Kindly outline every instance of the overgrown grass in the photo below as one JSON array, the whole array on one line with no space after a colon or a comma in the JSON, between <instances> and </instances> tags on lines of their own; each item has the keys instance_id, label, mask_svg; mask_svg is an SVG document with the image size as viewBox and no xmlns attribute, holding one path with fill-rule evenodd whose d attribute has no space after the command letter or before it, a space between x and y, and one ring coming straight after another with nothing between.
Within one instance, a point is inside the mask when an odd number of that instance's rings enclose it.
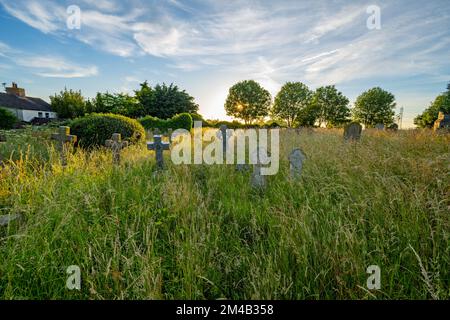
<instances>
[{"instance_id":1,"label":"overgrown grass","mask_svg":"<svg viewBox=\"0 0 450 320\"><path fill-rule=\"evenodd\" d=\"M141 145L124 150L121 167L113 167L110 153L102 149L88 154L79 150L69 157L69 167L62 169L55 149L45 147L45 157L20 157L8 162L0 172L0 214L21 213L25 219L0 228L0 299L219 299L413 299L450 299L450 252L449 135L436 135L427 131L404 131L396 133L366 131L360 144L344 144L341 131L317 130L313 132L282 132L281 165L278 175L269 177L267 189L262 193L251 189L249 173L237 172L233 166L174 166L166 153L167 171L155 174L154 154ZM300 182L288 179L287 156L293 147L301 147L307 156ZM82 291L69 291L66 287L66 268L71 265L79 265L82 273ZM368 265L378 265L381 269L381 290L369 291L366 287Z\"/></svg>"}]
</instances>

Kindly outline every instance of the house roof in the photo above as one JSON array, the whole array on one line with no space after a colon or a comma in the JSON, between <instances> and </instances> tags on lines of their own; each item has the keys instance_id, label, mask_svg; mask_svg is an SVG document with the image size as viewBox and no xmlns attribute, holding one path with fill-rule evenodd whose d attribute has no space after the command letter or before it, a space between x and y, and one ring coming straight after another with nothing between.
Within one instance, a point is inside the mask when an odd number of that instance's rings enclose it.
<instances>
[{"instance_id":1,"label":"house roof","mask_svg":"<svg viewBox=\"0 0 450 320\"><path fill-rule=\"evenodd\" d=\"M8 108L17 109L29 110L38 111L53 112L49 104L43 100L39 98L27 97L22 97L12 94L0 93L0 106Z\"/></svg>"}]
</instances>

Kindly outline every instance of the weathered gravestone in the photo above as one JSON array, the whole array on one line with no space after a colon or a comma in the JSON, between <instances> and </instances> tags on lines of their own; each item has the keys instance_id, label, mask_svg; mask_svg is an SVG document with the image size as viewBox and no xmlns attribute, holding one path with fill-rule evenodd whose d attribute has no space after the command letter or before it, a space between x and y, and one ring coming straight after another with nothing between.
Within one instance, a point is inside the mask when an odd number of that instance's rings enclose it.
<instances>
[{"instance_id":1,"label":"weathered gravestone","mask_svg":"<svg viewBox=\"0 0 450 320\"><path fill-rule=\"evenodd\" d=\"M161 169L164 168L163 151L165 150L169 150L170 148L170 143L163 142L162 139L161 135L155 135L154 137L154 141L152 142L147 143L147 146L148 150L154 150L155 152L157 167Z\"/></svg>"},{"instance_id":2,"label":"weathered gravestone","mask_svg":"<svg viewBox=\"0 0 450 320\"><path fill-rule=\"evenodd\" d=\"M23 218L24 217L20 214L14 214L10 215L1 215L0 218L0 226L5 226L9 224L11 222L15 220L19 220Z\"/></svg>"},{"instance_id":3,"label":"weathered gravestone","mask_svg":"<svg viewBox=\"0 0 450 320\"><path fill-rule=\"evenodd\" d=\"M70 127L62 126L59 127L59 132L52 135L52 139L57 141L61 156L61 162L63 166L67 166L67 158L66 154L67 150L67 145L71 143L76 143L78 137L74 135L70 135Z\"/></svg>"},{"instance_id":4,"label":"weathered gravestone","mask_svg":"<svg viewBox=\"0 0 450 320\"><path fill-rule=\"evenodd\" d=\"M169 140L169 143L172 143L172 137L173 129L171 128L169 128L167 132Z\"/></svg>"},{"instance_id":5,"label":"weathered gravestone","mask_svg":"<svg viewBox=\"0 0 450 320\"><path fill-rule=\"evenodd\" d=\"M251 184L253 188L260 189L264 189L266 186L266 176L261 174L261 169L263 164L268 163L269 159L265 158L267 154L266 150L258 148L251 154L251 160L253 164L253 172L251 176Z\"/></svg>"},{"instance_id":6,"label":"weathered gravestone","mask_svg":"<svg viewBox=\"0 0 450 320\"><path fill-rule=\"evenodd\" d=\"M122 135L118 133L114 133L111 139L105 141L105 145L106 147L111 149L113 154L113 160L114 164L120 164L120 158L121 150L126 147L128 147L128 142L126 141L122 141L121 136Z\"/></svg>"},{"instance_id":7,"label":"weathered gravestone","mask_svg":"<svg viewBox=\"0 0 450 320\"><path fill-rule=\"evenodd\" d=\"M6 142L6 136L5 136L1 134L0 135L0 142Z\"/></svg>"},{"instance_id":8,"label":"weathered gravestone","mask_svg":"<svg viewBox=\"0 0 450 320\"><path fill-rule=\"evenodd\" d=\"M360 140L361 135L362 131L362 127L359 123L353 122L345 127L344 132L344 137L345 141L356 141Z\"/></svg>"},{"instance_id":9,"label":"weathered gravestone","mask_svg":"<svg viewBox=\"0 0 450 320\"><path fill-rule=\"evenodd\" d=\"M385 126L383 125L385 124L379 123L375 125L375 128L378 130L384 130Z\"/></svg>"},{"instance_id":10,"label":"weathered gravestone","mask_svg":"<svg viewBox=\"0 0 450 320\"><path fill-rule=\"evenodd\" d=\"M303 152L299 149L295 149L290 153L289 157L290 167L290 175L292 179L299 179L301 175L302 172L303 162L306 158L306 157Z\"/></svg>"}]
</instances>

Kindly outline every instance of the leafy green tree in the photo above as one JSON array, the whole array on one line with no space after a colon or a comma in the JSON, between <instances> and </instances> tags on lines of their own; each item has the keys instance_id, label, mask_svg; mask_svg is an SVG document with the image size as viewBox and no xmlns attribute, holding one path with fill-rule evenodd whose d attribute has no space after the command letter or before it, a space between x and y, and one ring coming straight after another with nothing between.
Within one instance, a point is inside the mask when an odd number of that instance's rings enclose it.
<instances>
[{"instance_id":1,"label":"leafy green tree","mask_svg":"<svg viewBox=\"0 0 450 320\"><path fill-rule=\"evenodd\" d=\"M138 100L134 97L127 94L119 93L114 94L108 93L97 93L96 98L92 101L93 108L89 112L104 113L110 113L122 115L133 118L141 117L144 114L143 109ZM90 102L89 102L86 109L89 109Z\"/></svg>"},{"instance_id":2,"label":"leafy green tree","mask_svg":"<svg viewBox=\"0 0 450 320\"><path fill-rule=\"evenodd\" d=\"M347 122L350 115L349 103L349 99L336 89L334 85L332 86L327 86L318 88L313 95L312 104L316 107L319 114L318 119L320 124L325 123L328 127L332 127L339 126Z\"/></svg>"},{"instance_id":3,"label":"leafy green tree","mask_svg":"<svg viewBox=\"0 0 450 320\"><path fill-rule=\"evenodd\" d=\"M271 104L271 94L255 81L251 80L246 80L237 83L230 88L228 96L225 103L226 114L244 120L245 124L247 125L255 121L268 115Z\"/></svg>"},{"instance_id":4,"label":"leafy green tree","mask_svg":"<svg viewBox=\"0 0 450 320\"><path fill-rule=\"evenodd\" d=\"M12 129L14 126L18 121L17 117L11 112L7 110L0 107L0 129Z\"/></svg>"},{"instance_id":5,"label":"leafy green tree","mask_svg":"<svg viewBox=\"0 0 450 320\"><path fill-rule=\"evenodd\" d=\"M86 113L86 102L80 91L67 90L67 87L58 94L53 95L55 96L50 96L51 104L52 109L57 113L59 118L66 119L71 119L82 116Z\"/></svg>"},{"instance_id":6,"label":"leafy green tree","mask_svg":"<svg viewBox=\"0 0 450 320\"><path fill-rule=\"evenodd\" d=\"M275 98L274 106L271 111L272 117L286 121L288 127L292 127L299 119L299 115L306 116L304 114L305 110L310 108L311 101L313 94L306 85L300 82L286 82L281 89Z\"/></svg>"},{"instance_id":7,"label":"leafy green tree","mask_svg":"<svg viewBox=\"0 0 450 320\"><path fill-rule=\"evenodd\" d=\"M381 122L387 126L393 123L395 113L394 109L396 105L394 95L378 87L375 87L363 93L356 99L355 106L352 110L354 120L361 122L367 127L372 127Z\"/></svg>"},{"instance_id":8,"label":"leafy green tree","mask_svg":"<svg viewBox=\"0 0 450 320\"><path fill-rule=\"evenodd\" d=\"M152 90L146 81L141 86L140 90L135 91L135 95L140 104L142 105L143 115L148 115L162 119L167 119L172 117L177 114L184 113L194 113L198 111L198 106L195 102L194 98L188 94L185 90L180 90L175 84L166 85L165 83L156 85Z\"/></svg>"},{"instance_id":9,"label":"leafy green tree","mask_svg":"<svg viewBox=\"0 0 450 320\"><path fill-rule=\"evenodd\" d=\"M417 116L414 120L414 124L421 128L432 128L434 124L438 117L439 111L449 114L450 112L450 82L447 87L447 92L439 95L423 113Z\"/></svg>"}]
</instances>

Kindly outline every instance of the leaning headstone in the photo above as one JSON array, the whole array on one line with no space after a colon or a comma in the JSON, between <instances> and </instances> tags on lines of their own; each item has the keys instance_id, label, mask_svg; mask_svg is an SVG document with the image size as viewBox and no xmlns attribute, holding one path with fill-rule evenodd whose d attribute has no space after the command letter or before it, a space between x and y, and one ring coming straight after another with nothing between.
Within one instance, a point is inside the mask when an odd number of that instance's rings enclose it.
<instances>
[{"instance_id":1,"label":"leaning headstone","mask_svg":"<svg viewBox=\"0 0 450 320\"><path fill-rule=\"evenodd\" d=\"M362 131L362 127L359 123L353 122L345 127L344 132L344 137L345 141L356 141L360 140L361 135Z\"/></svg>"},{"instance_id":2,"label":"leaning headstone","mask_svg":"<svg viewBox=\"0 0 450 320\"><path fill-rule=\"evenodd\" d=\"M306 157L303 152L299 149L295 149L290 153L289 157L290 167L290 174L291 178L296 179L300 178L302 172L303 162L306 158Z\"/></svg>"},{"instance_id":3,"label":"leaning headstone","mask_svg":"<svg viewBox=\"0 0 450 320\"><path fill-rule=\"evenodd\" d=\"M70 127L62 126L59 127L59 132L52 135L52 139L57 141L61 156L61 162L63 166L66 166L67 164L66 148L69 143L76 143L78 137L74 135L70 135Z\"/></svg>"},{"instance_id":4,"label":"leaning headstone","mask_svg":"<svg viewBox=\"0 0 450 320\"><path fill-rule=\"evenodd\" d=\"M9 224L11 222L15 220L22 219L23 216L20 214L13 214L11 215L4 215L0 216L0 226L5 226Z\"/></svg>"},{"instance_id":5,"label":"leaning headstone","mask_svg":"<svg viewBox=\"0 0 450 320\"><path fill-rule=\"evenodd\" d=\"M126 147L128 147L128 142L126 141L122 141L120 133L114 133L111 139L105 141L105 145L106 147L111 149L113 154L113 160L114 164L120 164L120 158L121 150Z\"/></svg>"},{"instance_id":6,"label":"leaning headstone","mask_svg":"<svg viewBox=\"0 0 450 320\"><path fill-rule=\"evenodd\" d=\"M378 130L384 130L385 126L383 125L385 124L379 123L375 125L375 128Z\"/></svg>"},{"instance_id":7,"label":"leaning headstone","mask_svg":"<svg viewBox=\"0 0 450 320\"><path fill-rule=\"evenodd\" d=\"M163 142L162 139L161 135L155 135L154 137L154 141L152 142L147 143L147 149L150 150L154 150L155 152L157 167L161 169L164 168L163 151L165 150L169 150L170 148L170 143Z\"/></svg>"}]
</instances>

